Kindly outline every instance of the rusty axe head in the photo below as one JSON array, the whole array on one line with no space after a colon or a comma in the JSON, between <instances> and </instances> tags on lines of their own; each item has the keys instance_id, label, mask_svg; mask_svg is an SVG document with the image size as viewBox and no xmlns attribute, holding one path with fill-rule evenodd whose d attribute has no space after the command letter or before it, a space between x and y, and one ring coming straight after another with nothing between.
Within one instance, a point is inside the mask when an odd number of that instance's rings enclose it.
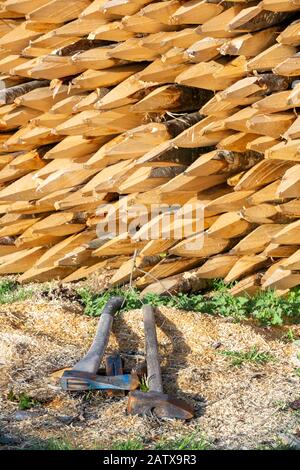
<instances>
[{"instance_id":1,"label":"rusty axe head","mask_svg":"<svg viewBox=\"0 0 300 470\"><path fill-rule=\"evenodd\" d=\"M153 391L145 392L135 390L129 394L127 409L129 414L148 415L155 414L157 417L162 418L178 419L187 420L192 418L194 414L192 407L183 401L172 397L167 394Z\"/></svg>"}]
</instances>

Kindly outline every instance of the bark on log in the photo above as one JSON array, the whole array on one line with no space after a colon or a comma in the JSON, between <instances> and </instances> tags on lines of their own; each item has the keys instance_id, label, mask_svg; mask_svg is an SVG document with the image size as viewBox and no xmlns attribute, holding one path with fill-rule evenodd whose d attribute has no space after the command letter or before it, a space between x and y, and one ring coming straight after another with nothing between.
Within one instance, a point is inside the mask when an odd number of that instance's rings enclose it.
<instances>
[{"instance_id":1,"label":"bark on log","mask_svg":"<svg viewBox=\"0 0 300 470\"><path fill-rule=\"evenodd\" d=\"M167 129L169 133L173 138L180 134L182 132L195 124L204 118L199 112L194 112L196 113L185 114L179 117L166 122L165 124Z\"/></svg>"},{"instance_id":2,"label":"bark on log","mask_svg":"<svg viewBox=\"0 0 300 470\"><path fill-rule=\"evenodd\" d=\"M55 55L60 56L71 56L75 54L83 52L91 49L98 48L115 44L110 41L83 38L73 43L63 47L59 49L55 52Z\"/></svg>"},{"instance_id":3,"label":"bark on log","mask_svg":"<svg viewBox=\"0 0 300 470\"><path fill-rule=\"evenodd\" d=\"M284 76L276 75L272 73L267 73L259 75L258 76L258 82L259 86L264 87L266 88L266 92L267 94L274 93L280 91L284 91L288 89L291 81L292 80L288 77Z\"/></svg>"},{"instance_id":4,"label":"bark on log","mask_svg":"<svg viewBox=\"0 0 300 470\"><path fill-rule=\"evenodd\" d=\"M25 94L37 88L45 87L49 85L49 81L47 80L36 80L25 83L8 88L1 91L0 92L0 105L4 105L13 103L16 98Z\"/></svg>"},{"instance_id":5,"label":"bark on log","mask_svg":"<svg viewBox=\"0 0 300 470\"><path fill-rule=\"evenodd\" d=\"M197 270L190 271L166 278L163 279L146 287L141 293L142 297L150 292L155 293L159 295L173 295L179 293L194 293L206 289L210 286L211 282L210 280L202 279L197 276Z\"/></svg>"}]
</instances>

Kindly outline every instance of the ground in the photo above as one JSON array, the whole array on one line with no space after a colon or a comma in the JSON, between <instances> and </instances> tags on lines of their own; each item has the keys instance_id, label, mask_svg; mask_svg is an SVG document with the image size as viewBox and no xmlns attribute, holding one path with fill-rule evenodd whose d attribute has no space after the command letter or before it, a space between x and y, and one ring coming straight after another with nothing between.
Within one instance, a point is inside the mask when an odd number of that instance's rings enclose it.
<instances>
[{"instance_id":1,"label":"ground","mask_svg":"<svg viewBox=\"0 0 300 470\"><path fill-rule=\"evenodd\" d=\"M300 398L300 378L297 363L300 347L294 342L287 341L287 330L294 337L300 336L300 326L269 328L259 327L249 322L240 322L208 315L161 307L157 322L165 390L187 401L195 407L195 418L188 422L158 420L154 417L139 417L126 415L126 397L111 398L100 392L93 392L72 394L61 391L57 383L57 370L74 364L87 349L94 335L97 319L84 315L82 307L75 301L50 300L37 297L25 301L0 305L0 448L31 448L52 439L58 440L76 448L109 448L133 441L146 448L160 447L161 443L181 440L187 437L207 442L209 447L216 449L248 449L277 447L283 435L297 435L300 427L300 411L291 404ZM140 309L119 314L115 322L108 351L119 350L125 359L126 367L130 368L144 359L143 323Z\"/></svg>"}]
</instances>

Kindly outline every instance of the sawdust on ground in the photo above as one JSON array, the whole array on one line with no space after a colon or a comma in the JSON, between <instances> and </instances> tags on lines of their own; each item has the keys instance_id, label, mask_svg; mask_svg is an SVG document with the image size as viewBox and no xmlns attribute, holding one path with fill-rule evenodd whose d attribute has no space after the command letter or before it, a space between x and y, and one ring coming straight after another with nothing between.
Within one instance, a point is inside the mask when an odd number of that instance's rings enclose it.
<instances>
[{"instance_id":1,"label":"sawdust on ground","mask_svg":"<svg viewBox=\"0 0 300 470\"><path fill-rule=\"evenodd\" d=\"M295 353L293 345L282 340L284 329L268 329L202 314L180 311L169 308L161 308L157 321L165 390L190 402L196 410L196 417L187 423L126 415L126 397L109 398L101 392L72 394L61 391L51 374L56 370L73 365L87 349L94 335L97 319L83 315L81 307L75 303L31 301L0 306L0 426L1 432L17 441L20 447L26 447L32 441L43 441L50 438L61 438L80 448L110 447L113 442L139 438L149 447L162 440L178 439L195 432L206 437L215 449L246 449L275 443L281 433L295 433L299 428L299 413L289 408L289 403L299 398L300 377L296 374L292 358ZM127 369L134 366L144 358L144 345L142 315L140 309L121 314L115 322L108 351L119 350L124 357ZM232 366L229 358L219 353L223 350L247 351L254 346L272 355L275 360L264 365L249 363L240 367ZM7 397L24 393L42 403L30 410L28 419L16 420L18 404ZM293 329L300 335L299 325Z\"/></svg>"}]
</instances>

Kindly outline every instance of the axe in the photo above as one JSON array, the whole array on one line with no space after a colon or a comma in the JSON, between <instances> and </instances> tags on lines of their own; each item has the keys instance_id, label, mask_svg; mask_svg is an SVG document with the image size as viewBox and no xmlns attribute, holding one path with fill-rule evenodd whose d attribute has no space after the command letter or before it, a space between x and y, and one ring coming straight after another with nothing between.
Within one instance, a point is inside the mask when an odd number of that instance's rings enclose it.
<instances>
[{"instance_id":1,"label":"axe","mask_svg":"<svg viewBox=\"0 0 300 470\"><path fill-rule=\"evenodd\" d=\"M72 391L97 390L133 390L139 386L139 380L136 374L125 374L110 376L105 376L97 375L100 363L104 355L105 350L108 343L110 333L112 326L114 315L121 307L123 303L123 297L112 297L107 302L102 311L93 342L85 356L70 370L65 370L60 380L60 384L63 390Z\"/></svg>"},{"instance_id":2,"label":"axe","mask_svg":"<svg viewBox=\"0 0 300 470\"><path fill-rule=\"evenodd\" d=\"M194 414L193 410L188 404L183 401L163 393L163 389L157 339L155 323L155 309L150 305L143 305L143 315L145 335L147 370L149 389L148 393L137 390L129 393L127 409L129 414L148 415L153 413L160 418L174 418L186 420L192 418Z\"/></svg>"}]
</instances>

